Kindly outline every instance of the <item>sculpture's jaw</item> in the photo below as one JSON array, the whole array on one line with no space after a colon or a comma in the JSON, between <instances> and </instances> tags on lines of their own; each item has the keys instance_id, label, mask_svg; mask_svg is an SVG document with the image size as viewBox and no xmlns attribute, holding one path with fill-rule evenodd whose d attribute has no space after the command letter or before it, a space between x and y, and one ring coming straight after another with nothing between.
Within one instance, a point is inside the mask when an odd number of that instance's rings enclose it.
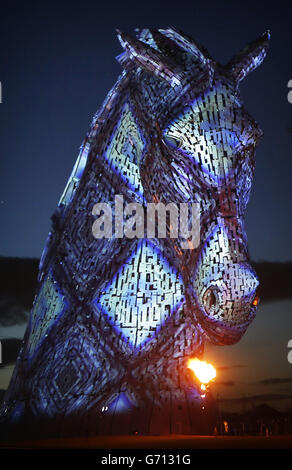
<instances>
[{"instance_id":1,"label":"sculpture's jaw","mask_svg":"<svg viewBox=\"0 0 292 470\"><path fill-rule=\"evenodd\" d=\"M198 308L196 308L195 315L199 330L200 330L203 336L207 341L217 345L229 345L237 343L241 338L243 336L254 317L256 312L256 307L252 307L249 318L246 322L239 324L235 326L229 326L225 323L217 320L211 319Z\"/></svg>"},{"instance_id":2,"label":"sculpture's jaw","mask_svg":"<svg viewBox=\"0 0 292 470\"><path fill-rule=\"evenodd\" d=\"M198 330L204 339L212 344L221 345L229 345L237 343L244 334L256 315L257 307L259 301L258 297L254 294L251 299L245 299L245 303L241 302L243 312L238 311L238 316L235 315L233 319L228 319L227 314L224 318L224 311L226 312L226 306L221 306L221 314L212 316L203 307L193 289L188 289L187 302L188 308L192 310L194 321Z\"/></svg>"}]
</instances>

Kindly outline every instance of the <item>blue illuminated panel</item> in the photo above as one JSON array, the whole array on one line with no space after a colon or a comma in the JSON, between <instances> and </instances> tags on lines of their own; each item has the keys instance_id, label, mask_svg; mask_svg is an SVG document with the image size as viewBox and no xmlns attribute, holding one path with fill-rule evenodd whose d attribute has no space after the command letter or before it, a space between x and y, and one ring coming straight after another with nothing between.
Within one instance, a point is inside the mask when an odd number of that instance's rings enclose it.
<instances>
[{"instance_id":1,"label":"blue illuminated panel","mask_svg":"<svg viewBox=\"0 0 292 470\"><path fill-rule=\"evenodd\" d=\"M125 341L135 348L142 346L154 336L174 310L184 302L183 287L181 277L169 264L159 249L148 240L143 240L136 248L134 252L109 283L104 291L95 302L96 306L100 308L116 331L121 332Z\"/></svg>"}]
</instances>

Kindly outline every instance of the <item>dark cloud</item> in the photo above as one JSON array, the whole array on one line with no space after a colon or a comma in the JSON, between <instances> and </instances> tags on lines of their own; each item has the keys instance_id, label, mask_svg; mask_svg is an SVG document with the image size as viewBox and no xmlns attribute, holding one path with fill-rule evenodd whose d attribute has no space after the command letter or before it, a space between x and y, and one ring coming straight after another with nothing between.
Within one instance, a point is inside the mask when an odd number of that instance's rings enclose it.
<instances>
[{"instance_id":1,"label":"dark cloud","mask_svg":"<svg viewBox=\"0 0 292 470\"><path fill-rule=\"evenodd\" d=\"M252 263L258 275L260 283L258 293L262 302L267 302L292 298L291 280L292 276L292 262L274 262L260 261L262 262Z\"/></svg>"},{"instance_id":2,"label":"dark cloud","mask_svg":"<svg viewBox=\"0 0 292 470\"><path fill-rule=\"evenodd\" d=\"M225 386L226 386L230 387L235 385L235 382L233 381L220 381L222 382L216 381L216 385Z\"/></svg>"},{"instance_id":3,"label":"dark cloud","mask_svg":"<svg viewBox=\"0 0 292 470\"><path fill-rule=\"evenodd\" d=\"M37 274L39 261L36 259L28 259L4 257L0 257L0 325L5 327L19 324L27 322L29 312L31 308L36 287Z\"/></svg>"},{"instance_id":4,"label":"dark cloud","mask_svg":"<svg viewBox=\"0 0 292 470\"><path fill-rule=\"evenodd\" d=\"M0 294L17 299L24 308L30 309L31 307L37 283L37 278L39 262L39 259L24 258L2 257L0 256Z\"/></svg>"},{"instance_id":5,"label":"dark cloud","mask_svg":"<svg viewBox=\"0 0 292 470\"><path fill-rule=\"evenodd\" d=\"M266 385L281 384L292 383L292 377L287 377L285 378L273 378L265 379L259 382L261 384Z\"/></svg>"},{"instance_id":6,"label":"dark cloud","mask_svg":"<svg viewBox=\"0 0 292 470\"><path fill-rule=\"evenodd\" d=\"M281 400L292 399L292 394L259 394L259 395L230 398L222 398L218 400L222 403L234 404L238 404L249 403L253 404L258 401L264 402L276 400L278 401Z\"/></svg>"},{"instance_id":7,"label":"dark cloud","mask_svg":"<svg viewBox=\"0 0 292 470\"><path fill-rule=\"evenodd\" d=\"M0 389L0 406L2 402L5 394L6 390Z\"/></svg>"},{"instance_id":8,"label":"dark cloud","mask_svg":"<svg viewBox=\"0 0 292 470\"><path fill-rule=\"evenodd\" d=\"M245 365L238 364L238 365L222 366L217 367L217 370L223 371L236 368L242 368L247 366Z\"/></svg>"},{"instance_id":9,"label":"dark cloud","mask_svg":"<svg viewBox=\"0 0 292 470\"><path fill-rule=\"evenodd\" d=\"M17 338L8 338L4 339L1 339L2 351L2 363L0 364L0 368L4 367L11 364L14 364L16 360L19 353L20 348L22 340Z\"/></svg>"},{"instance_id":10,"label":"dark cloud","mask_svg":"<svg viewBox=\"0 0 292 470\"><path fill-rule=\"evenodd\" d=\"M19 302L10 297L0 296L0 326L5 327L26 323L28 319L29 313L21 306Z\"/></svg>"}]
</instances>

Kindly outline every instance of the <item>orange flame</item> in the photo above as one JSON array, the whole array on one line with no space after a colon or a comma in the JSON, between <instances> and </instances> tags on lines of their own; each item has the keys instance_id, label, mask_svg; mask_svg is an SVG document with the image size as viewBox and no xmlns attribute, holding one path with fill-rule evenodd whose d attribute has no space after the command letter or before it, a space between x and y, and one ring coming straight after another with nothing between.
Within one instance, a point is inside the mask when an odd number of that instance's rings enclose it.
<instances>
[{"instance_id":1,"label":"orange flame","mask_svg":"<svg viewBox=\"0 0 292 470\"><path fill-rule=\"evenodd\" d=\"M200 360L196 358L194 359L190 359L188 362L188 368L192 370L198 379L202 384L207 384L216 377L216 369L210 364L204 361L200 361Z\"/></svg>"}]
</instances>

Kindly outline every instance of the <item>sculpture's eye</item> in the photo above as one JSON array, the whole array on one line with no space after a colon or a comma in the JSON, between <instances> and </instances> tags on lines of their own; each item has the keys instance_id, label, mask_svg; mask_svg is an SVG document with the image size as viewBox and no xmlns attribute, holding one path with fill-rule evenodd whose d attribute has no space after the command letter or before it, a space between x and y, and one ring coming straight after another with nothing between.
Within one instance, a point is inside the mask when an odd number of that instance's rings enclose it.
<instances>
[{"instance_id":1,"label":"sculpture's eye","mask_svg":"<svg viewBox=\"0 0 292 470\"><path fill-rule=\"evenodd\" d=\"M168 145L173 148L177 148L180 147L181 143L181 142L177 137L168 135L164 135L164 142Z\"/></svg>"}]
</instances>

